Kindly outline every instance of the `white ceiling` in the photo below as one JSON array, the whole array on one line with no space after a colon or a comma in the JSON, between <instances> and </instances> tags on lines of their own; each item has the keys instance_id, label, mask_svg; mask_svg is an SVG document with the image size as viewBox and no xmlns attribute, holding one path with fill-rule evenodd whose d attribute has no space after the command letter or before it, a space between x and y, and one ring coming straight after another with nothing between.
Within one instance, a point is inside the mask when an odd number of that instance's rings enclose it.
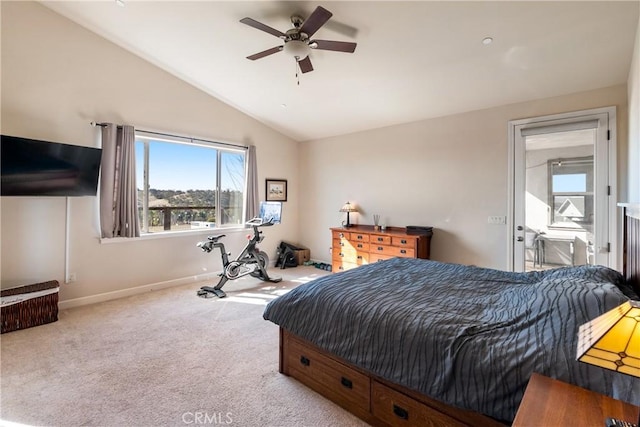
<instances>
[{"instance_id":1,"label":"white ceiling","mask_svg":"<svg viewBox=\"0 0 640 427\"><path fill-rule=\"evenodd\" d=\"M288 136L299 141L315 139L468 111L626 83L638 21L639 1L532 1L468 1L352 1L125 1L123 8L114 1L45 1L44 5L112 41ZM334 16L311 38L357 42L358 46L354 54L313 50L311 58L315 71L301 75L297 84L294 60L282 52L254 61L247 60L246 56L283 44L278 38L238 22L244 17L250 17L283 32L291 28L290 15L297 14L307 18L318 4L332 12ZM483 46L482 38L492 36L493 44Z\"/></svg>"}]
</instances>

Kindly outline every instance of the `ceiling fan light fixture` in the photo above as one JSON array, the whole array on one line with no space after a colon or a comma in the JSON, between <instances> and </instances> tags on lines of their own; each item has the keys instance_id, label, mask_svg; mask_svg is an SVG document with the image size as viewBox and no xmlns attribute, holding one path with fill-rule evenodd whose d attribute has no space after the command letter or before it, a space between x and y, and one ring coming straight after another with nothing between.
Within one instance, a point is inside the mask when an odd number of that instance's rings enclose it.
<instances>
[{"instance_id":1,"label":"ceiling fan light fixture","mask_svg":"<svg viewBox=\"0 0 640 427\"><path fill-rule=\"evenodd\" d=\"M299 60L306 58L309 55L310 49L307 43L299 40L293 40L286 42L283 49L286 54Z\"/></svg>"}]
</instances>

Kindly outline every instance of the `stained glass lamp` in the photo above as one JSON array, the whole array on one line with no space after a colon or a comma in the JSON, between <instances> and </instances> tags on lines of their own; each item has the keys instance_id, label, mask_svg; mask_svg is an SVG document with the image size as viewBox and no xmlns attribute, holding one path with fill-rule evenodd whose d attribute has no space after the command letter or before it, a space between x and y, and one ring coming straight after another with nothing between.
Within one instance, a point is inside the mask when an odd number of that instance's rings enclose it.
<instances>
[{"instance_id":1,"label":"stained glass lamp","mask_svg":"<svg viewBox=\"0 0 640 427\"><path fill-rule=\"evenodd\" d=\"M577 359L582 362L636 377L640 377L640 302L630 300L594 319L580 326L579 331L577 351Z\"/></svg>"},{"instance_id":2,"label":"stained glass lamp","mask_svg":"<svg viewBox=\"0 0 640 427\"><path fill-rule=\"evenodd\" d=\"M357 211L356 207L348 202L345 203L339 211L340 212L346 212L347 214L347 218L346 223L343 227L351 227L349 216L350 212L357 212Z\"/></svg>"}]
</instances>

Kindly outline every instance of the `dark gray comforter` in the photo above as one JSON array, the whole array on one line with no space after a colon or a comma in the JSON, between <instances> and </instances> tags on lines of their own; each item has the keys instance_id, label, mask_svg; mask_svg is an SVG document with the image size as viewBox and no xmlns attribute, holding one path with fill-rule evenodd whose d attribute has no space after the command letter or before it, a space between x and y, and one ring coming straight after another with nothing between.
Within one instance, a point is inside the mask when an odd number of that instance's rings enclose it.
<instances>
[{"instance_id":1,"label":"dark gray comforter","mask_svg":"<svg viewBox=\"0 0 640 427\"><path fill-rule=\"evenodd\" d=\"M632 377L575 361L578 328L582 324L617 306L628 299L621 275L614 270L596 266L562 268L542 272L516 273L423 260L395 258L342 273L326 276L296 288L268 304L264 313L264 318L340 357L370 372L454 406L479 412L504 421L513 420L531 373L536 372L634 403L640 404L640 382Z\"/></svg>"}]
</instances>

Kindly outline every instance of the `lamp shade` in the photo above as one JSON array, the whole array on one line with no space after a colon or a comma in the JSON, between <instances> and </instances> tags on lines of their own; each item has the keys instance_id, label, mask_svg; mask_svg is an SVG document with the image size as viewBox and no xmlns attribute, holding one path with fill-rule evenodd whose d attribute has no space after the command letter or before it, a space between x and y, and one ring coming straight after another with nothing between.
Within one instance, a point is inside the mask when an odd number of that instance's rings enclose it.
<instances>
[{"instance_id":1,"label":"lamp shade","mask_svg":"<svg viewBox=\"0 0 640 427\"><path fill-rule=\"evenodd\" d=\"M579 331L577 354L577 360L640 378L640 302L634 301L627 301L614 309L580 326Z\"/></svg>"},{"instance_id":2,"label":"lamp shade","mask_svg":"<svg viewBox=\"0 0 640 427\"><path fill-rule=\"evenodd\" d=\"M343 205L339 211L340 212L357 212L357 211L356 207L348 202L346 202L345 205Z\"/></svg>"},{"instance_id":3,"label":"lamp shade","mask_svg":"<svg viewBox=\"0 0 640 427\"><path fill-rule=\"evenodd\" d=\"M297 59L297 60L301 60L305 58L309 55L310 51L308 44L302 41L298 40L292 40L285 43L284 48L284 52L289 55Z\"/></svg>"}]
</instances>

